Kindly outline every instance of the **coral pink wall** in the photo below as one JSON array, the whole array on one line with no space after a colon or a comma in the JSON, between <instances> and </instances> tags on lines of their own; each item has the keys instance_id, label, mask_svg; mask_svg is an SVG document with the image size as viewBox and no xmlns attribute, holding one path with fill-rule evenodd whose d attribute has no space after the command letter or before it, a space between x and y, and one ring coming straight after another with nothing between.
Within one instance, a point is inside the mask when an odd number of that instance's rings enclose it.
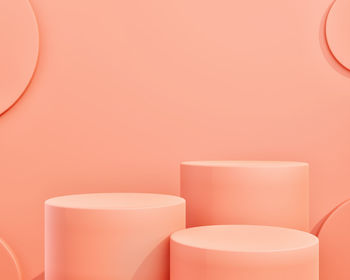
<instances>
[{"instance_id":1,"label":"coral pink wall","mask_svg":"<svg viewBox=\"0 0 350 280\"><path fill-rule=\"evenodd\" d=\"M27 280L41 273L43 269L43 201L52 196L83 192L132 191L155 192L177 194L179 190L179 164L181 160L204 159L263 159L308 161L311 166L311 223L315 224L335 206L350 196L350 79L327 58L327 49L320 38L322 21L331 0L202 1L196 0L163 1L159 0L141 1L31 0L40 31L40 48L37 69L30 86L17 104L0 118L0 168L1 172L0 219L0 234L17 252Z\"/></svg>"}]
</instances>

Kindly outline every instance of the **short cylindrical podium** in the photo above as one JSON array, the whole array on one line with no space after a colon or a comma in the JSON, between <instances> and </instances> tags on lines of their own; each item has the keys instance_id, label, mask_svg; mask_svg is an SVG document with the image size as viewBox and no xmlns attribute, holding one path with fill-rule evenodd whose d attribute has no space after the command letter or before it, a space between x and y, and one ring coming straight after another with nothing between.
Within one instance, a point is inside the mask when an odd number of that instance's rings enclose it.
<instances>
[{"instance_id":1,"label":"short cylindrical podium","mask_svg":"<svg viewBox=\"0 0 350 280\"><path fill-rule=\"evenodd\" d=\"M185 198L187 203L187 226L195 226L225 224L242 224L265 225L286 227L309 231L309 198L308 163L292 162L258 161L198 161L196 162L185 162L181 164L181 196Z\"/></svg>"},{"instance_id":2,"label":"short cylindrical podium","mask_svg":"<svg viewBox=\"0 0 350 280\"><path fill-rule=\"evenodd\" d=\"M185 227L185 200L175 196L156 194L122 193L112 194L89 194L65 196L47 200L45 204L45 280L169 280L169 240L170 234Z\"/></svg>"},{"instance_id":3,"label":"short cylindrical podium","mask_svg":"<svg viewBox=\"0 0 350 280\"><path fill-rule=\"evenodd\" d=\"M318 239L313 235L299 230L276 227L264 226L234 225L212 226L194 227L174 233L171 237L171 280L252 280L319 280L318 263Z\"/></svg>"}]
</instances>

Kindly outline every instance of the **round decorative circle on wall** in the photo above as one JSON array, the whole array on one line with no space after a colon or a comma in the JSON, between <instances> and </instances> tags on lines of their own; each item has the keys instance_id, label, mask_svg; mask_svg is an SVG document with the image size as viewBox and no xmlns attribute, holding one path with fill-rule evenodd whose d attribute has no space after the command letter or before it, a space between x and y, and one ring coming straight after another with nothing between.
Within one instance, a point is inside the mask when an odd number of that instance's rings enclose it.
<instances>
[{"instance_id":1,"label":"round decorative circle on wall","mask_svg":"<svg viewBox=\"0 0 350 280\"><path fill-rule=\"evenodd\" d=\"M331 280L335 279L340 280L346 280L350 279L350 270L348 269L349 263L348 264L350 249L350 201L347 201L337 208L327 219L322 226L318 235L320 242L320 280Z\"/></svg>"},{"instance_id":2,"label":"round decorative circle on wall","mask_svg":"<svg viewBox=\"0 0 350 280\"><path fill-rule=\"evenodd\" d=\"M350 7L350 0L336 0L333 4L329 12L326 23L326 37L329 48L332 53L336 59L341 65L350 70L350 19L349 15Z\"/></svg>"},{"instance_id":3,"label":"round decorative circle on wall","mask_svg":"<svg viewBox=\"0 0 350 280\"><path fill-rule=\"evenodd\" d=\"M1 279L12 280L21 280L22 276L20 268L16 257L12 250L4 240L0 239L0 271Z\"/></svg>"},{"instance_id":4,"label":"round decorative circle on wall","mask_svg":"<svg viewBox=\"0 0 350 280\"><path fill-rule=\"evenodd\" d=\"M0 115L7 111L20 98L27 87L31 79L36 66L39 46L39 37L36 19L31 6L27 0L0 0L0 33L1 37L0 52Z\"/></svg>"}]
</instances>

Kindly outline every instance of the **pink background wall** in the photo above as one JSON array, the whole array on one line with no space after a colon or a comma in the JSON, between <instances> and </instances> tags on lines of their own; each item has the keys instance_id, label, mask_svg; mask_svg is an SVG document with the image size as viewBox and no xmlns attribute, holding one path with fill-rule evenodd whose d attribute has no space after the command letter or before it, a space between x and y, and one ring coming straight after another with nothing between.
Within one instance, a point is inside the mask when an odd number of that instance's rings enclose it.
<instances>
[{"instance_id":1,"label":"pink background wall","mask_svg":"<svg viewBox=\"0 0 350 280\"><path fill-rule=\"evenodd\" d=\"M350 109L350 80L344 70L332 60L322 39L322 19L331 3L327 0L206 1L190 0L165 1L161 0L140 1L32 0L40 31L40 48L37 68L30 86L17 104L0 118L0 168L1 172L0 219L0 236L8 241L18 255L24 270L25 279L31 279L43 271L43 201L52 196L83 192L137 191L179 194L179 164L181 160L220 159L259 159L308 161L311 166L311 224L315 224L335 206L350 197Z\"/></svg>"}]
</instances>

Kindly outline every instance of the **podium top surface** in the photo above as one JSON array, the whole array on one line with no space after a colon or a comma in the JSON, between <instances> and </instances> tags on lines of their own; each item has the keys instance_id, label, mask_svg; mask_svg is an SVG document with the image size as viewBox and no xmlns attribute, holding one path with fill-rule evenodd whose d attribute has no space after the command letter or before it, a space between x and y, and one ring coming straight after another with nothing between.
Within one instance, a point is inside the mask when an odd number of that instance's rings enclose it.
<instances>
[{"instance_id":1,"label":"podium top surface","mask_svg":"<svg viewBox=\"0 0 350 280\"><path fill-rule=\"evenodd\" d=\"M292 229L268 226L240 225L217 225L213 226L207 226L195 227L179 231L170 236L172 241L183 246L206 250L237 252L271 252L292 251L299 250L318 245L318 238L315 236L306 232Z\"/></svg>"},{"instance_id":2,"label":"podium top surface","mask_svg":"<svg viewBox=\"0 0 350 280\"><path fill-rule=\"evenodd\" d=\"M45 202L46 206L66 208L87 209L94 209L98 210L109 209L115 210L132 209L143 209L156 208L169 207L185 203L184 199L177 196L161 194L143 193L92 193L90 194L82 194L62 196L49 199Z\"/></svg>"},{"instance_id":3,"label":"podium top surface","mask_svg":"<svg viewBox=\"0 0 350 280\"><path fill-rule=\"evenodd\" d=\"M308 163L303 162L289 161L250 161L236 160L238 161L232 160L228 160L226 161L190 161L182 162L181 165L186 166L210 167L225 167L250 168L269 168L290 167L295 167L308 166Z\"/></svg>"}]
</instances>

